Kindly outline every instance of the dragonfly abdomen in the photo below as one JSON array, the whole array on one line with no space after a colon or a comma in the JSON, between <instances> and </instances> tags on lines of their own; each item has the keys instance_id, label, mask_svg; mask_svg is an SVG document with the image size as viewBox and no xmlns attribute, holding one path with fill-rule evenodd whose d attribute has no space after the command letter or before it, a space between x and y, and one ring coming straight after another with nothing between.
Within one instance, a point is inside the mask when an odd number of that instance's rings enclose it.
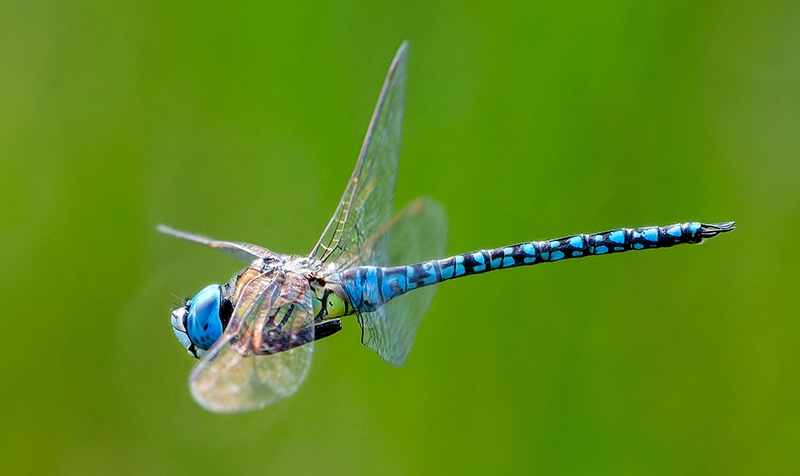
<instances>
[{"instance_id":1,"label":"dragonfly abdomen","mask_svg":"<svg viewBox=\"0 0 800 476\"><path fill-rule=\"evenodd\" d=\"M346 292L354 309L358 311L374 311L390 300L412 290L451 279L497 270L595 255L603 255L628 251L670 247L675 245L699 243L718 234L734 229L734 222L711 224L688 222L661 227L655 226L628 229L623 228L592 234L579 234L551 240L527 242L489 250L479 250L442 259L428 261L410 265L391 267L364 266L344 271L336 277Z\"/></svg>"}]
</instances>

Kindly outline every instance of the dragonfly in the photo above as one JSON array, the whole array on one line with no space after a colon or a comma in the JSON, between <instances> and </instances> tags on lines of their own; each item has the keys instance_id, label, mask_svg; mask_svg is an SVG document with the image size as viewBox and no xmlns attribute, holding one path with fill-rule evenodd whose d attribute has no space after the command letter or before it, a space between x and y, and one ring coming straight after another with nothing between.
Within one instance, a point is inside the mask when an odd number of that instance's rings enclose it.
<instances>
[{"instance_id":1,"label":"dragonfly","mask_svg":"<svg viewBox=\"0 0 800 476\"><path fill-rule=\"evenodd\" d=\"M405 97L408 44L403 42L395 55L381 89L357 162L336 210L308 256L279 254L254 244L217 240L159 225L160 232L221 250L249 264L227 283L209 285L171 311L170 321L175 335L191 356L199 359L189 375L189 386L194 399L211 412L230 413L258 410L295 394L309 372L315 342L341 331L343 318L354 315L361 329L361 342L388 363L399 367L405 363L419 325L432 300L438 282L498 270L591 256L698 243L734 229L735 222L710 223L688 222L664 226L626 228L478 250L441 259L445 252L446 220L442 207L430 198L417 199L394 215L393 208Z\"/></svg>"}]
</instances>

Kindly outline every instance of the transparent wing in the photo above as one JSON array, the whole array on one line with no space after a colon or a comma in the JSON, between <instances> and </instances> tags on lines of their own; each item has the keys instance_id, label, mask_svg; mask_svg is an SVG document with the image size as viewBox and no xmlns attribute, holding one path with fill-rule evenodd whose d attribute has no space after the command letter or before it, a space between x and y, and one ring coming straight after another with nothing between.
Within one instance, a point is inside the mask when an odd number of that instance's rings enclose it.
<instances>
[{"instance_id":1,"label":"transparent wing","mask_svg":"<svg viewBox=\"0 0 800 476\"><path fill-rule=\"evenodd\" d=\"M310 367L313 350L314 331L311 292L306 280L291 273L277 271L270 275L254 273L234 294L235 305L232 318L223 336L201 359L194 367L189 378L191 392L198 404L211 411L221 413L234 413L259 409L292 395L304 381Z\"/></svg>"},{"instance_id":2,"label":"transparent wing","mask_svg":"<svg viewBox=\"0 0 800 476\"><path fill-rule=\"evenodd\" d=\"M271 251L259 246L245 243L229 242L216 240L192 233L174 229L165 225L158 225L156 229L160 232L174 237L206 245L226 252L246 262L259 258L271 258L276 255Z\"/></svg>"},{"instance_id":3,"label":"transparent wing","mask_svg":"<svg viewBox=\"0 0 800 476\"><path fill-rule=\"evenodd\" d=\"M388 250L389 266L406 265L443 257L445 252L447 228L446 218L442 207L435 201L426 198L416 200L408 205L369 242L379 249ZM418 327L436 292L436 286L432 285L418 289L390 301L375 312L362 312L358 314L358 320L362 330L362 343L374 351L385 361L396 366L403 365L410 351Z\"/></svg>"},{"instance_id":4,"label":"transparent wing","mask_svg":"<svg viewBox=\"0 0 800 476\"><path fill-rule=\"evenodd\" d=\"M337 261L341 254L360 248L380 225L391 218L400 144L405 88L407 57L407 41L397 51L383 85L374 111L354 170L336 210L310 255L322 261ZM363 263L384 264L386 256L359 255Z\"/></svg>"}]
</instances>

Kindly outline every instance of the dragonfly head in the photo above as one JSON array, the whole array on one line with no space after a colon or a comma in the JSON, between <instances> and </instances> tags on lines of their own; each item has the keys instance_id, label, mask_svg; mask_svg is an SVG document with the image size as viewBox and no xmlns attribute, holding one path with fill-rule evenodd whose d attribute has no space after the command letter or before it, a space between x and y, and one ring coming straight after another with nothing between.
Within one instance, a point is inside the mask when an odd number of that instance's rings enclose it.
<instances>
[{"instance_id":1,"label":"dragonfly head","mask_svg":"<svg viewBox=\"0 0 800 476\"><path fill-rule=\"evenodd\" d=\"M186 301L182 306L173 310L171 314L171 323L176 336L180 342L193 357L200 358L220 338L230 319L233 308L231 301L223 295L223 290L222 286L214 284L205 287L190 300Z\"/></svg>"}]
</instances>

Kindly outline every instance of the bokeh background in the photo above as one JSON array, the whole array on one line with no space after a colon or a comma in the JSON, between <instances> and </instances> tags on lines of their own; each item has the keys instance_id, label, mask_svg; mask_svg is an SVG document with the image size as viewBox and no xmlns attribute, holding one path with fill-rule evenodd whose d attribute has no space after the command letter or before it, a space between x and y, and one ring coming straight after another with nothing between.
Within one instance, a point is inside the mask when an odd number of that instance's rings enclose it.
<instances>
[{"instance_id":1,"label":"bokeh background","mask_svg":"<svg viewBox=\"0 0 800 476\"><path fill-rule=\"evenodd\" d=\"M449 2L201 2L12 0L0 3L0 257L3 343L0 347L0 473L7 474L697 474L796 474L800 469L800 329L796 307L800 205L800 2L490 2L468 5ZM155 233L158 222L216 237L259 243L279 252L307 254L330 216L348 178L389 61L403 38L410 41L408 92L397 204L421 195L434 196L449 212L449 253L625 226L736 219L738 230L702 245L576 261L484 275L441 285L405 368L391 368L361 345L353 319L340 334L317 345L311 374L296 396L261 412L235 416L211 415L193 403L185 381L192 364L167 324L174 293L189 297L205 284L229 280L240 264L221 254Z\"/></svg>"}]
</instances>

